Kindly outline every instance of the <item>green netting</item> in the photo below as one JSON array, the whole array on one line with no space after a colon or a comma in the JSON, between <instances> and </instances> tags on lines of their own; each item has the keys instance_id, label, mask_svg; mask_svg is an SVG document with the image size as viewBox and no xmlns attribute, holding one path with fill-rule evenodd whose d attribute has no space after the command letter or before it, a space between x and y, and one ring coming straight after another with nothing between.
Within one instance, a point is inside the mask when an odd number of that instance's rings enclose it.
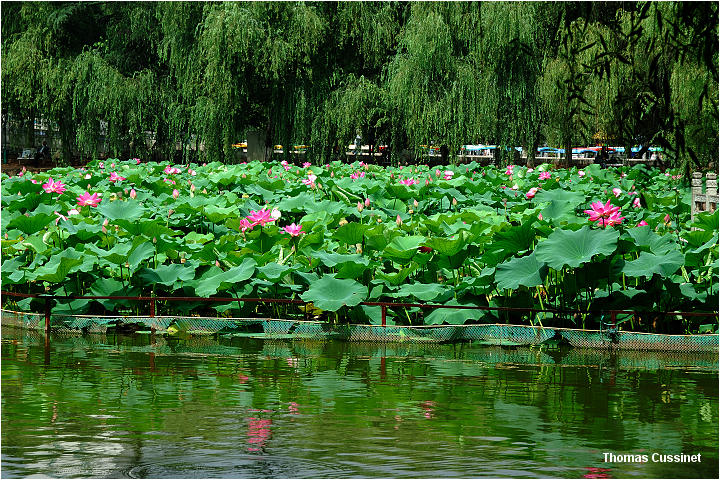
<instances>
[{"instance_id":1,"label":"green netting","mask_svg":"<svg viewBox=\"0 0 720 480\"><path fill-rule=\"evenodd\" d=\"M158 333L166 332L171 326L173 332L195 334L227 334L271 339L338 340L357 342L396 343L448 343L470 341L488 345L507 346L529 346L566 344L583 349L613 349L691 352L718 352L718 334L686 335L668 335L609 330L604 331L497 324L417 326L338 325L321 322L269 319L195 317L115 317L51 315L51 332L56 333L70 332L93 333L104 333L111 327L134 325L136 330L154 330ZM18 326L30 330L44 329L44 315L2 310L2 324Z\"/></svg>"}]
</instances>

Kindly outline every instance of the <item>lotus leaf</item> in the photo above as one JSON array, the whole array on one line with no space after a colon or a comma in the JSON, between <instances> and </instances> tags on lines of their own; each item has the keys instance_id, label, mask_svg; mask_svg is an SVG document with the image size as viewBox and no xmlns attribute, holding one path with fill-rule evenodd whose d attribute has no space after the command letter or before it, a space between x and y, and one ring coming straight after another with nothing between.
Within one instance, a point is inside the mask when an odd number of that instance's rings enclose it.
<instances>
[{"instance_id":1,"label":"lotus leaf","mask_svg":"<svg viewBox=\"0 0 720 480\"><path fill-rule=\"evenodd\" d=\"M337 279L334 274L325 274L317 281L310 285L310 287L301 297L304 301L312 303L323 310L335 312L344 305L351 306L357 305L366 299L368 292L367 287L355 281L347 279Z\"/></svg>"}]
</instances>

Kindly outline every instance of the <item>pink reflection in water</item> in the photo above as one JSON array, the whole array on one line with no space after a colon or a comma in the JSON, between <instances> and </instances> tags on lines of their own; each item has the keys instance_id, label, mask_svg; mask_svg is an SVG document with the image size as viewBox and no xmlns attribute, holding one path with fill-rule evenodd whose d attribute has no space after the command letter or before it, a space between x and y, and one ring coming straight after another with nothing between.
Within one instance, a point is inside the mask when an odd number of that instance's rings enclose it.
<instances>
[{"instance_id":1,"label":"pink reflection in water","mask_svg":"<svg viewBox=\"0 0 720 480\"><path fill-rule=\"evenodd\" d=\"M247 451L261 451L261 449L265 447L267 441L271 436L272 433L270 428L272 425L272 420L268 419L260 419L252 417L249 419L248 442L250 445Z\"/></svg>"},{"instance_id":2,"label":"pink reflection in water","mask_svg":"<svg viewBox=\"0 0 720 480\"><path fill-rule=\"evenodd\" d=\"M421 403L421 407L423 411L423 416L428 419L432 418L434 417L434 413L435 407L438 403L434 401L424 401Z\"/></svg>"},{"instance_id":3,"label":"pink reflection in water","mask_svg":"<svg viewBox=\"0 0 720 480\"><path fill-rule=\"evenodd\" d=\"M295 402L289 402L288 409L289 413L292 414L298 414L299 412L299 408L298 410L299 404Z\"/></svg>"},{"instance_id":4,"label":"pink reflection in water","mask_svg":"<svg viewBox=\"0 0 720 480\"><path fill-rule=\"evenodd\" d=\"M610 474L605 472L610 472L611 470L607 468L593 467L585 467L588 473L584 474L582 478L614 478Z\"/></svg>"}]
</instances>

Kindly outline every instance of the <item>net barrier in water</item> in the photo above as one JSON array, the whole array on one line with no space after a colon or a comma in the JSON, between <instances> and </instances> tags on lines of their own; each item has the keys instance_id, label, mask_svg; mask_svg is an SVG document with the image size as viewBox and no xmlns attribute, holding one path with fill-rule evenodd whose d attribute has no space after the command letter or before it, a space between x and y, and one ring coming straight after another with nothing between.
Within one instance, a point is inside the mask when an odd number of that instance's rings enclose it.
<instances>
[{"instance_id":1,"label":"net barrier in water","mask_svg":"<svg viewBox=\"0 0 720 480\"><path fill-rule=\"evenodd\" d=\"M636 332L613 329L591 330L523 325L488 324L415 326L342 324L333 325L326 322L278 319L196 317L192 316L129 316L49 315L14 311L2 309L2 325L34 330L44 330L48 325L51 333L79 333L102 334L119 325L134 326L133 331L150 331L162 334L172 327L172 332L203 335L216 334L278 340L337 340L355 342L396 343L437 343L476 342L482 344L500 346L525 346L565 344L582 349L610 349L717 353L719 349L719 338L717 333L686 335L676 335Z\"/></svg>"}]
</instances>

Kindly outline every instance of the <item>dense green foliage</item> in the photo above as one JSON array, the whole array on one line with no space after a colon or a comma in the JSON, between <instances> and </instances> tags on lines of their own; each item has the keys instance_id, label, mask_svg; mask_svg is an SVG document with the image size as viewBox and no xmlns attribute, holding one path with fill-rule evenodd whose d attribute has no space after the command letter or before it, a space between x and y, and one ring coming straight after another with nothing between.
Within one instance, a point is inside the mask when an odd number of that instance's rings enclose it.
<instances>
[{"instance_id":1,"label":"dense green foliage","mask_svg":"<svg viewBox=\"0 0 720 480\"><path fill-rule=\"evenodd\" d=\"M421 302L498 307L524 307L594 313L554 318L569 326L596 327L601 318L597 312L610 309L663 312L717 309L718 290L718 212L690 215L690 193L680 177L637 166L625 171L603 170L593 164L584 170L551 168L546 164L535 169L468 166L433 169L426 166L384 168L356 163L298 167L276 162L254 162L227 166L218 162L182 169L152 162L112 161L89 164L88 169L58 168L49 172L2 178L2 288L24 293L52 293L56 295L146 295L298 298L314 304L326 320L380 323L380 307L360 305L364 301ZM548 315L501 317L476 310L447 309L423 312L419 308L390 312L392 323L433 324L507 320L551 323ZM138 306L122 301L75 300L54 305L54 313L96 313L132 311ZM232 302L212 307L232 315L290 317L301 315L296 306L272 306ZM694 331L692 323L680 324L671 316L672 324L635 321L634 328ZM183 303L163 306L182 313L215 314L206 303ZM600 211L605 203L619 207L618 217L595 222L587 210ZM42 309L41 301L28 299L17 302L20 309Z\"/></svg>"},{"instance_id":2,"label":"dense green foliage","mask_svg":"<svg viewBox=\"0 0 720 480\"><path fill-rule=\"evenodd\" d=\"M391 145L395 154L434 141L456 151L461 144L481 142L524 147L530 152L542 142L564 147L605 139L620 146L658 144L679 164L705 165L718 157L718 8L716 2L627 2L605 3L547 2L297 2L132 2L4 2L2 9L2 111L15 119L45 118L57 125L67 154L71 147L94 154L102 130L111 155L169 158L179 144L204 144L203 157L209 161L230 159L231 144L242 140L249 128L263 131L268 145L310 144L310 159L323 163L351 142L356 133Z\"/></svg>"}]
</instances>

